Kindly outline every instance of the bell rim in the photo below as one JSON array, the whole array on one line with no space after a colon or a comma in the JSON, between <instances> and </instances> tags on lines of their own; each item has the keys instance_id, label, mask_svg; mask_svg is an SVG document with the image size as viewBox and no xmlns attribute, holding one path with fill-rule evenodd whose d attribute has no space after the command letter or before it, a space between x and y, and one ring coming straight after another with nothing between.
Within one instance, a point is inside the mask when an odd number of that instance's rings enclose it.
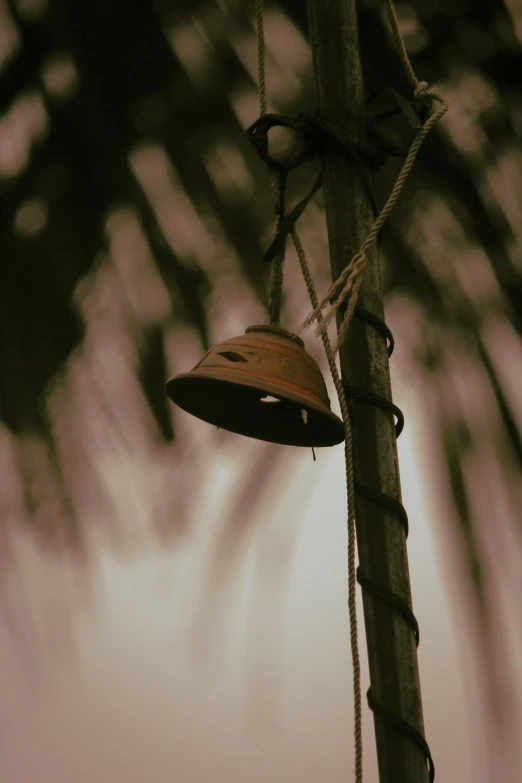
<instances>
[{"instance_id":1,"label":"bell rim","mask_svg":"<svg viewBox=\"0 0 522 783\"><path fill-rule=\"evenodd\" d=\"M178 381L210 380L225 384L238 385L257 391L261 391L259 385L255 385L256 377L268 395L281 397L281 388L268 382L266 378L250 373L251 382L239 377L237 371L229 372L224 368L214 369L210 373L209 368L200 370L197 368L192 371L175 375L168 380L165 386L169 399L187 412L192 413L179 403L171 393L172 388ZM313 399L305 400L292 393L291 388L283 399L298 405L302 408L323 416L338 428L338 435L335 440L317 446L318 448L337 445L344 441L344 424L341 418L328 407Z\"/></svg>"}]
</instances>

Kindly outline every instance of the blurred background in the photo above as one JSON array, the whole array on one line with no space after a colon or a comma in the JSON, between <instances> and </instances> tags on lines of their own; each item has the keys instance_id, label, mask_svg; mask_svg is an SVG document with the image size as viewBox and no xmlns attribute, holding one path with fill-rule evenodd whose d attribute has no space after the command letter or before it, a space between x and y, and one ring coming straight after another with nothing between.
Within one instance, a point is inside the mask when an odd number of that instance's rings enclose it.
<instances>
[{"instance_id":1,"label":"blurred background","mask_svg":"<svg viewBox=\"0 0 522 783\"><path fill-rule=\"evenodd\" d=\"M243 133L259 115L253 3L225 0L0 0L0 557L1 778L7 783L102 783L346 781L353 775L351 672L348 631L343 447L311 453L228 435L173 408L163 391L167 376L190 369L212 344L267 320L267 271L261 260L273 227L273 204L265 170ZM427 737L440 781L515 783L522 763L522 619L521 612L522 402L522 5L515 0L418 0L396 3L402 31L418 77L443 92L451 109L424 146L409 182L383 233L381 251L387 320L398 344L391 363L394 399L405 411L407 427L399 443L404 502L410 517L409 553L414 607L422 631L419 655ZM271 110L292 115L315 108L304 1L284 0L266 7L267 83ZM359 1L360 35L367 93L387 85L410 97L379 0ZM330 283L323 201L319 192L299 221L299 230L320 294ZM286 262L282 324L295 330L310 308L292 249ZM377 780L372 716L363 705L366 780ZM315 177L317 161L291 175L287 200L299 201ZM382 205L398 173L399 161L391 158L374 179L376 199ZM386 124L388 137L407 147L413 132L400 116ZM310 329L306 347L327 372L321 345ZM274 132L273 152L285 153L294 140ZM361 656L366 662L361 614Z\"/></svg>"}]
</instances>

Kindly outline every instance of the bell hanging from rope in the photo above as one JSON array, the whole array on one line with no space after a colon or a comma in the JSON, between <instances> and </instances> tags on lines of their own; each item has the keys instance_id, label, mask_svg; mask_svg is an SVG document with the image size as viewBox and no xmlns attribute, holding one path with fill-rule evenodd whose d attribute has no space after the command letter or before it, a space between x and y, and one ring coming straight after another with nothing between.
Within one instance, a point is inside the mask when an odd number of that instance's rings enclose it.
<instances>
[{"instance_id":1,"label":"bell hanging from rope","mask_svg":"<svg viewBox=\"0 0 522 783\"><path fill-rule=\"evenodd\" d=\"M212 348L191 371L175 376L167 382L166 389L170 399L182 409L199 418L220 428L250 437L279 444L312 447L334 446L344 440L344 428L341 419L332 412L325 382L317 364L305 350L303 341L296 335L277 326L250 326L243 335L229 339Z\"/></svg>"}]
</instances>

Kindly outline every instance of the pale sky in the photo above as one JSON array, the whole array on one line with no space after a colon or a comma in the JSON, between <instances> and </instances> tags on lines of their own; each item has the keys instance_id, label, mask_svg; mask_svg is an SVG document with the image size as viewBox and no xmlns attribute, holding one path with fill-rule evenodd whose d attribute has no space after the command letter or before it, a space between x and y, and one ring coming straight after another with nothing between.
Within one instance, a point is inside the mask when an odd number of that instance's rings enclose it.
<instances>
[{"instance_id":1,"label":"pale sky","mask_svg":"<svg viewBox=\"0 0 522 783\"><path fill-rule=\"evenodd\" d=\"M274 497L257 511L251 543L231 576L227 598L200 614L200 601L208 559L239 464L254 458L261 445L253 440L231 438L209 473L204 495L199 505L196 536L179 554L146 545L124 560L102 552L89 607L74 587L70 574L44 563L34 551L24 578L36 624L42 612L38 601L47 601L46 607L62 606L66 594L76 636L76 649L45 650L43 629L32 631L39 641L34 659L43 661L41 675L30 678L18 664L4 630L3 652L2 783L216 783L274 783L280 781L346 783L353 775L351 672L346 601L346 517L342 447L319 451L316 464L305 451L283 469L267 493ZM422 634L419 653L426 733L436 763L436 781L485 783L478 766L473 767L469 717L450 591L441 567L442 555L423 471L427 468L416 433L414 398L399 388L394 395L406 411L408 424L399 442L404 503L410 518L409 554L414 606ZM377 781L372 717L363 704L365 781ZM363 666L363 694L368 686L363 621L360 616L360 641ZM48 599L40 595L52 572L56 575ZM19 544L27 563L29 544ZM197 636L202 625L208 626L206 637ZM203 638L203 654L194 640Z\"/></svg>"}]
</instances>

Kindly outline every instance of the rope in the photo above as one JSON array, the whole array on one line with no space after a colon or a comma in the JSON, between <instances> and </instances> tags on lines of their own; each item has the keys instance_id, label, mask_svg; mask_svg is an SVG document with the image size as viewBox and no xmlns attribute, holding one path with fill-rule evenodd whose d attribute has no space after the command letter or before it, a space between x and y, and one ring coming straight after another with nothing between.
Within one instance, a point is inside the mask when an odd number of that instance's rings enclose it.
<instances>
[{"instance_id":1,"label":"rope","mask_svg":"<svg viewBox=\"0 0 522 783\"><path fill-rule=\"evenodd\" d=\"M347 401L327 331L323 329L321 336L334 384L338 397L344 426L347 500L348 514L347 526L348 540L348 602L351 650L353 671L354 722L355 768L355 783L363 783L362 706L360 660L358 644L358 628L356 606L356 543L354 499L355 491L352 434ZM255 11L258 48L258 77L261 115L266 114L267 108L265 69L265 49L263 16L264 8L264 0L255 0ZM294 244L311 303L315 310L318 306L318 298L302 244L295 228L290 233ZM277 187L275 172L269 168L270 184L275 194ZM281 210L278 210L278 221L276 232L281 220ZM272 281L275 276L275 257L272 269ZM316 320L321 324L322 316L320 311ZM280 281L282 286L282 263Z\"/></svg>"},{"instance_id":2,"label":"rope","mask_svg":"<svg viewBox=\"0 0 522 783\"><path fill-rule=\"evenodd\" d=\"M427 82L419 82L417 78L406 50L403 38L400 32L398 20L393 0L385 0L387 13L395 44L397 47L400 59L406 74L412 86L415 96L418 97L423 94L428 90L428 86Z\"/></svg>"},{"instance_id":3,"label":"rope","mask_svg":"<svg viewBox=\"0 0 522 783\"><path fill-rule=\"evenodd\" d=\"M260 114L263 115L267 113L268 107L266 86L265 51L264 18L264 0L255 0L255 14L257 38L258 72L258 84L260 107Z\"/></svg>"},{"instance_id":4,"label":"rope","mask_svg":"<svg viewBox=\"0 0 522 783\"><path fill-rule=\"evenodd\" d=\"M279 326L282 297L283 277L283 269L285 257L285 245L283 242L272 259L268 301L268 309L271 326ZM255 17L257 37L258 72L258 81L260 112L261 116L267 114L268 106L266 84L264 18L264 0L255 0ZM276 213L276 221L273 233L273 239L278 235L281 223L284 218L284 188L287 176L281 171L279 178L273 168L267 166L269 181L274 197Z\"/></svg>"},{"instance_id":5,"label":"rope","mask_svg":"<svg viewBox=\"0 0 522 783\"><path fill-rule=\"evenodd\" d=\"M280 315L282 300L283 274L283 268L285 257L286 244L283 240L275 251L272 258L270 283L269 287L268 306L270 321L271 326L278 326L280 322ZM271 184L275 195L276 203L276 221L273 234L275 239L278 235L285 218L285 210L284 195L287 175L285 171L280 171Z\"/></svg>"},{"instance_id":6,"label":"rope","mask_svg":"<svg viewBox=\"0 0 522 783\"><path fill-rule=\"evenodd\" d=\"M393 0L385 0L394 42L398 50L401 61L412 86L415 98L430 102L435 99L441 106L426 121L415 138L389 197L361 248L330 288L327 294L305 319L298 331L302 334L313 322L317 320L317 334L323 333L342 308L346 307L345 313L339 326L337 340L332 349L337 354L341 344L345 341L356 304L367 261L367 252L374 246L379 234L401 193L406 180L411 172L419 150L429 132L447 111L448 107L441 94L429 89L428 83L418 81L408 56L399 28ZM318 316L330 303L330 308L321 321Z\"/></svg>"},{"instance_id":7,"label":"rope","mask_svg":"<svg viewBox=\"0 0 522 783\"><path fill-rule=\"evenodd\" d=\"M337 366L327 331L322 329L320 334L325 350L330 370L339 401L345 433L344 450L345 456L348 517L347 521L348 543L348 601L350 632L350 642L353 672L355 775L356 783L363 783L362 707L360 660L358 642L358 627L356 607L356 542L354 498L355 492L355 476L354 471L352 433L347 400ZM315 287L301 242L296 230L292 229L291 235L297 254L311 303L313 308L318 308L318 299ZM319 311L318 322L322 323L322 313Z\"/></svg>"}]
</instances>

